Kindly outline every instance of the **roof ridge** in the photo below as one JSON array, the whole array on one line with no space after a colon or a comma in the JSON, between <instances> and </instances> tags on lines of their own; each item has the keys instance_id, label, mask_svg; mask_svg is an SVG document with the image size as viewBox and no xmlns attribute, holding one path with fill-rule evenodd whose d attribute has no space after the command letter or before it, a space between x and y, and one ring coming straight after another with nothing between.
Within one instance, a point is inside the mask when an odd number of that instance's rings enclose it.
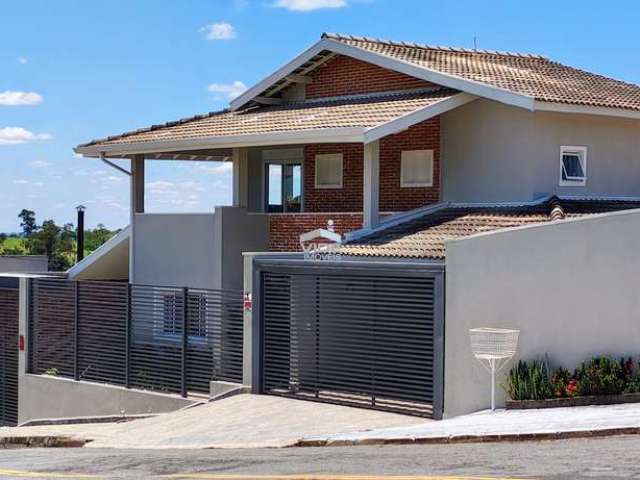
<instances>
[{"instance_id":1,"label":"roof ridge","mask_svg":"<svg viewBox=\"0 0 640 480\"><path fill-rule=\"evenodd\" d=\"M533 58L549 60L547 57L539 54L524 53L482 49L473 49L461 47L438 46L413 42L400 41L343 34L338 33L324 32L320 37L336 40L348 40L365 42L383 44L400 47L415 48L427 50L432 50L470 54L479 54L490 55L507 56L521 58Z\"/></svg>"}]
</instances>

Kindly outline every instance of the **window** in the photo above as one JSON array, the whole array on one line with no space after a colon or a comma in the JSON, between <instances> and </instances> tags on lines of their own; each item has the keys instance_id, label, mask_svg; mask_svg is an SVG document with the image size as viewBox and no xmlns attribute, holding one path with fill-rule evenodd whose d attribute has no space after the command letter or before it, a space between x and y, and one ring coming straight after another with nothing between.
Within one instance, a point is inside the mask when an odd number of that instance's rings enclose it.
<instances>
[{"instance_id":1,"label":"window","mask_svg":"<svg viewBox=\"0 0 640 480\"><path fill-rule=\"evenodd\" d=\"M401 156L401 187L429 187L433 186L433 150L412 150L410 151L402 151Z\"/></svg>"},{"instance_id":2,"label":"window","mask_svg":"<svg viewBox=\"0 0 640 480\"><path fill-rule=\"evenodd\" d=\"M319 189L324 188L342 188L343 184L343 156L340 152L339 154L324 154L316 155L315 160L315 188Z\"/></svg>"},{"instance_id":3,"label":"window","mask_svg":"<svg viewBox=\"0 0 640 480\"><path fill-rule=\"evenodd\" d=\"M577 146L562 146L560 158L560 177L559 182L560 186L586 186L587 147Z\"/></svg>"}]
</instances>

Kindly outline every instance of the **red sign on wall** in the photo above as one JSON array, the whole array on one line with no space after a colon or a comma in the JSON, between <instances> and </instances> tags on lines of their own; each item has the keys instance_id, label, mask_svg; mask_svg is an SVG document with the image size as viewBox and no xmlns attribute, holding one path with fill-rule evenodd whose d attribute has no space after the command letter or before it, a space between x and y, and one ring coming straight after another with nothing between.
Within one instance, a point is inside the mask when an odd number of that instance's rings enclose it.
<instances>
[{"instance_id":1,"label":"red sign on wall","mask_svg":"<svg viewBox=\"0 0 640 480\"><path fill-rule=\"evenodd\" d=\"M252 311L252 294L247 292L244 296L243 303L243 307L245 311Z\"/></svg>"}]
</instances>

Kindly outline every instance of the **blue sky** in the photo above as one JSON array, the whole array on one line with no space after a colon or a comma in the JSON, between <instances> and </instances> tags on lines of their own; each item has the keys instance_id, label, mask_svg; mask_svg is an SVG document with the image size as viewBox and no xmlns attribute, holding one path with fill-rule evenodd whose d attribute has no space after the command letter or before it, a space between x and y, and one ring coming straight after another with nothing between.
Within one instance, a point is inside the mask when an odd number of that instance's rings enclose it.
<instances>
[{"instance_id":1,"label":"blue sky","mask_svg":"<svg viewBox=\"0 0 640 480\"><path fill-rule=\"evenodd\" d=\"M228 104L229 96L253 84L317 40L323 31L337 32L442 45L472 47L475 35L479 48L540 53L564 63L640 84L640 34L640 4L636 2L545 1L525 2L508 1L346 0L119 0L102 1L48 0L3 2L0 29L0 231L18 231L17 214L22 207L34 209L40 222L51 217L60 223L74 220L74 205L86 204L89 226L100 222L114 228L127 224L128 200L127 178L96 160L75 158L71 148L90 139L222 108ZM230 203L230 171L222 165L148 161L147 200L149 211L210 211L214 206Z\"/></svg>"}]
</instances>

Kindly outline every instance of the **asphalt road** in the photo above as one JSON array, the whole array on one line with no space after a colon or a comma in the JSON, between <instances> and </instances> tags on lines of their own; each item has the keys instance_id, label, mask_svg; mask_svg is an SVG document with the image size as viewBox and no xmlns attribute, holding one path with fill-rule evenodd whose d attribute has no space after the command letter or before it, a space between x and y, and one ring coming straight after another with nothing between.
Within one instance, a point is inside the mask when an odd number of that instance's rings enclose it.
<instances>
[{"instance_id":1,"label":"asphalt road","mask_svg":"<svg viewBox=\"0 0 640 480\"><path fill-rule=\"evenodd\" d=\"M0 478L82 478L87 475L97 478L157 478L165 475L171 478L199 478L221 479L226 474L243 475L247 478L257 478L261 475L290 474L335 474L338 479L348 474L389 476L394 475L409 475L436 478L471 476L503 479L509 477L557 479L575 479L579 478L600 479L640 478L640 436L620 436L607 438L511 443L439 445L426 446L342 447L245 450L106 450L86 448L74 449L36 449L0 450Z\"/></svg>"}]
</instances>

